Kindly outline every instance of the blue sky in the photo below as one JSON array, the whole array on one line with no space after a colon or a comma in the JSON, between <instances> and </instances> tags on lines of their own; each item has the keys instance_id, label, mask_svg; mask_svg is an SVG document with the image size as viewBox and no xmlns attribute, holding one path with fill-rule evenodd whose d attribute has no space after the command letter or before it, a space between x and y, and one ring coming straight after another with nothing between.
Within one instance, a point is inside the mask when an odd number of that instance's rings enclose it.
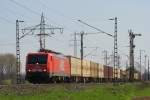
<instances>
[{"instance_id":1,"label":"blue sky","mask_svg":"<svg viewBox=\"0 0 150 100\"><path fill-rule=\"evenodd\" d=\"M46 48L61 52L68 55L73 55L73 47L69 46L74 43L70 41L74 38L71 34L75 32L79 32L83 31L96 33L97 31L90 28L78 22L77 20L80 19L88 23L89 24L99 28L105 31L113 34L114 26L114 22L108 20L109 18L118 17L118 44L119 52L122 56L122 59L125 60L125 56L128 52L129 48L127 47L129 44L128 30L132 28L135 33L141 33L143 37L137 37L135 40L136 47L135 52L136 59L138 62L139 52L140 49L144 49L149 56L150 45L149 47L147 44L149 40L150 26L149 20L150 16L150 0L0 0L0 31L1 34L0 39L0 53L15 53L15 20L18 19L26 21L20 26L22 27L33 26L40 23L40 16L42 11L46 17L46 23L54 26L63 27L65 32L61 35L58 31L57 33L51 37L47 37ZM92 55L98 55L97 57L89 56L88 55L87 59L91 59L97 61L97 62L102 61L102 56L101 52L104 50L108 50L109 54L113 52L113 39L109 36L102 34L97 35L88 35L84 37L84 45L87 47L99 47L97 51L94 51ZM21 40L21 58L24 63L25 55L29 52L37 51L39 48L38 36L27 36ZM85 48L85 55L94 49L92 48ZM78 46L78 55L80 48ZM80 37L77 38L80 39Z\"/></svg>"}]
</instances>

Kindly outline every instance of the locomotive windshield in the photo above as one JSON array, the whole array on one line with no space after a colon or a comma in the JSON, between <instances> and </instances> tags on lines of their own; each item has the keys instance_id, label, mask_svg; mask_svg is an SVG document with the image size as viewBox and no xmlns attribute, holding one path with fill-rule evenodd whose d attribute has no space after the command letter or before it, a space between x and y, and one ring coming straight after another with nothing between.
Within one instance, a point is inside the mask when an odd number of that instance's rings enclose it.
<instances>
[{"instance_id":1,"label":"locomotive windshield","mask_svg":"<svg viewBox=\"0 0 150 100\"><path fill-rule=\"evenodd\" d=\"M46 64L47 62L47 55L28 55L28 60L27 64Z\"/></svg>"}]
</instances>

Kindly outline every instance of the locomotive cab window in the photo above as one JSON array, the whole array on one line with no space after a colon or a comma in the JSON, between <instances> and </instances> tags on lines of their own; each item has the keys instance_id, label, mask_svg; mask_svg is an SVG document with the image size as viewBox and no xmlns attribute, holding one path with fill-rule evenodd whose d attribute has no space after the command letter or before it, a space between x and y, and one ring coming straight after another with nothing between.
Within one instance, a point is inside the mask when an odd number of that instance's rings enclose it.
<instances>
[{"instance_id":1,"label":"locomotive cab window","mask_svg":"<svg viewBox=\"0 0 150 100\"><path fill-rule=\"evenodd\" d=\"M28 62L26 63L31 64L47 64L47 55L28 55Z\"/></svg>"}]
</instances>

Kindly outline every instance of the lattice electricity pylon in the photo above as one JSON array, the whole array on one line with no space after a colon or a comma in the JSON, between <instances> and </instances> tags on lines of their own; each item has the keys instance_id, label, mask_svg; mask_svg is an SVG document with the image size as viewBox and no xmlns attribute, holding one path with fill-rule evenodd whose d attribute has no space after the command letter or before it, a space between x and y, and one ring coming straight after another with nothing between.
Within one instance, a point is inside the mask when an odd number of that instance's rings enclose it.
<instances>
[{"instance_id":1,"label":"lattice electricity pylon","mask_svg":"<svg viewBox=\"0 0 150 100\"><path fill-rule=\"evenodd\" d=\"M39 36L40 48L41 49L45 49L45 37L48 36L52 36L50 35L55 34L54 31L56 30L60 30L60 33L63 33L63 28L55 27L54 27L51 25L49 25L45 24L45 21L43 13L42 12L41 20L40 24L30 27L29 27L22 29L22 32L25 33L21 38L31 33L32 33L33 36L33 34ZM34 34L34 30L35 31L37 30L41 31L37 34ZM46 30L50 30L50 33L46 33ZM24 32L29 31L26 33Z\"/></svg>"}]
</instances>

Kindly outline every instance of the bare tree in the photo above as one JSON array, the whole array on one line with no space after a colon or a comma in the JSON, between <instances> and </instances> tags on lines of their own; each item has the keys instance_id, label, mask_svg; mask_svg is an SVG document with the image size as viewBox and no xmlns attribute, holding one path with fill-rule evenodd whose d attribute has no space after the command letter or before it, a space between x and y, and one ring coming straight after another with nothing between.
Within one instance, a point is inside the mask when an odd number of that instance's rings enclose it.
<instances>
[{"instance_id":1,"label":"bare tree","mask_svg":"<svg viewBox=\"0 0 150 100\"><path fill-rule=\"evenodd\" d=\"M0 82L5 79L9 79L14 80L15 76L15 72L16 66L15 65L16 63L16 59L14 55L9 53L7 54L0 54Z\"/></svg>"}]
</instances>

